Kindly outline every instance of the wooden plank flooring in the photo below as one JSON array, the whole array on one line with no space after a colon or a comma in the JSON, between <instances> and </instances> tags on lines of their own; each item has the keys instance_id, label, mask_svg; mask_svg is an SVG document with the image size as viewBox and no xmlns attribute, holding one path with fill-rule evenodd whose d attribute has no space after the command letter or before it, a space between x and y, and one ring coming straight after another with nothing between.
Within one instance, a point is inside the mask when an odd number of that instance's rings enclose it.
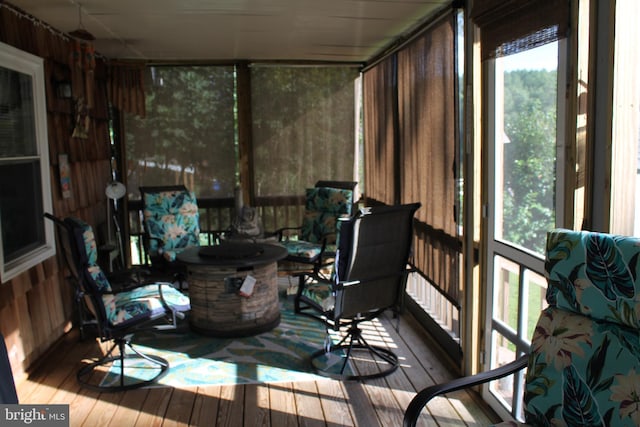
<instances>
[{"instance_id":1,"label":"wooden plank flooring","mask_svg":"<svg viewBox=\"0 0 640 427\"><path fill-rule=\"evenodd\" d=\"M344 426L385 427L401 425L404 410L417 390L455 377L432 349L434 344L408 313L401 317L399 333L394 328L397 321L386 315L366 329L365 338L370 341L385 342L401 359L401 368L387 377L362 382L356 381L343 382L329 379L311 382L177 388L163 387L141 389L118 393L99 393L84 389L78 385L75 375L85 359L97 356L101 348L97 341L89 339L80 342L77 332L73 331L65 336L43 359L29 376L17 384L19 401L26 404L47 404L62 403L70 405L70 426L268 426L276 427L321 426ZM485 426L495 421L490 412L472 392L460 391L432 401L422 415L421 425L438 426Z\"/></svg>"}]
</instances>

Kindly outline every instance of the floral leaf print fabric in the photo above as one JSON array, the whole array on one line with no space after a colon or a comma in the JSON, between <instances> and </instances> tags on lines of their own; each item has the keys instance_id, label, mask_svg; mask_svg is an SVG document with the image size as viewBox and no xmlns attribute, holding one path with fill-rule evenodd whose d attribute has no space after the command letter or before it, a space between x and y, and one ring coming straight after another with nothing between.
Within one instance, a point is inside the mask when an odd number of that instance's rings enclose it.
<instances>
[{"instance_id":1,"label":"floral leaf print fabric","mask_svg":"<svg viewBox=\"0 0 640 427\"><path fill-rule=\"evenodd\" d=\"M188 247L199 245L199 214L197 202L193 192L183 191L161 191L144 193L144 213L146 230L150 237L149 250L151 258L162 256L169 262L175 261L176 254Z\"/></svg>"},{"instance_id":2,"label":"floral leaf print fabric","mask_svg":"<svg viewBox=\"0 0 640 427\"><path fill-rule=\"evenodd\" d=\"M547 301L549 305L541 314L533 334L526 379L525 404L526 423L533 425L572 426L640 426L640 333L639 329L640 301L636 300L638 293L637 273L640 239L598 233L556 230L549 234L547 242L547 259L545 265L548 280Z\"/></svg>"}]
</instances>

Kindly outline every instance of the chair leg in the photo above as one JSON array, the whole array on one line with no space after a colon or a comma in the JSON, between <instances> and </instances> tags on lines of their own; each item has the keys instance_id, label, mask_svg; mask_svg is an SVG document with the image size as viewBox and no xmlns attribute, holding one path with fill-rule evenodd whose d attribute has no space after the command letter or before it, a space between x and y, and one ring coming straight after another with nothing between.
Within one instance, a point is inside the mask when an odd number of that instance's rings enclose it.
<instances>
[{"instance_id":1,"label":"chair leg","mask_svg":"<svg viewBox=\"0 0 640 427\"><path fill-rule=\"evenodd\" d=\"M124 337L115 340L108 352L101 358L81 368L77 374L77 379L80 385L91 390L101 392L116 392L129 390L151 385L168 373L169 363L166 359L153 355L143 354L133 347L128 338ZM151 377L136 378L132 376L126 376L125 370L136 370L147 373L151 372ZM139 360L143 362L144 366L125 366L125 360ZM114 367L119 367L118 373L113 372ZM114 355L114 350L118 348L119 354Z\"/></svg>"},{"instance_id":2,"label":"chair leg","mask_svg":"<svg viewBox=\"0 0 640 427\"><path fill-rule=\"evenodd\" d=\"M383 377L395 371L399 365L398 357L390 350L386 348L369 344L364 338L358 326L354 324L349 329L346 335L336 344L332 344L327 348L316 351L311 356L311 363L315 371L321 375L340 380L363 380ZM350 364L355 358L354 353L358 354L358 362ZM369 357L360 356L362 352ZM371 365L376 367L370 370ZM349 371L345 368L349 367Z\"/></svg>"},{"instance_id":3,"label":"chair leg","mask_svg":"<svg viewBox=\"0 0 640 427\"><path fill-rule=\"evenodd\" d=\"M296 296L294 298L294 311L296 314L300 314L301 312L300 298L303 291L305 276L304 274L298 276L298 288L296 292Z\"/></svg>"},{"instance_id":4,"label":"chair leg","mask_svg":"<svg viewBox=\"0 0 640 427\"><path fill-rule=\"evenodd\" d=\"M86 306L84 299L84 293L76 288L75 294L76 304L76 308L78 311L78 325L80 333L80 340L83 341L87 338L88 335L86 331L87 326L91 326L97 332L97 322L95 318L93 318Z\"/></svg>"}]
</instances>

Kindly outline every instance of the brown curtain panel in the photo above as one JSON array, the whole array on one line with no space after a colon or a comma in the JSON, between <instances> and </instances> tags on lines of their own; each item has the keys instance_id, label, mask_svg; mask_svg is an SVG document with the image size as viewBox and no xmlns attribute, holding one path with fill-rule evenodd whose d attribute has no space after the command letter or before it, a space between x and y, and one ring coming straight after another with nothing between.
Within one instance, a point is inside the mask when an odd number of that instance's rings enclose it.
<instances>
[{"instance_id":1,"label":"brown curtain panel","mask_svg":"<svg viewBox=\"0 0 640 427\"><path fill-rule=\"evenodd\" d=\"M109 66L108 83L108 94L110 103L121 111L138 116L142 118L146 116L145 105L144 78L145 68L144 64L129 64L125 63L111 62Z\"/></svg>"},{"instance_id":2,"label":"brown curtain panel","mask_svg":"<svg viewBox=\"0 0 640 427\"><path fill-rule=\"evenodd\" d=\"M570 0L475 0L469 17L481 28L481 48L483 60L512 54L551 42L567 36L570 13Z\"/></svg>"},{"instance_id":3,"label":"brown curtain panel","mask_svg":"<svg viewBox=\"0 0 640 427\"><path fill-rule=\"evenodd\" d=\"M419 201L423 205L416 215L418 222L416 227L415 264L433 284L441 289L454 301L459 301L459 281L458 262L461 245L457 236L457 225L455 220L457 155L456 126L455 60L454 35L455 14L451 12L443 17L398 53L398 97L401 176L401 201L405 203Z\"/></svg>"},{"instance_id":4,"label":"brown curtain panel","mask_svg":"<svg viewBox=\"0 0 640 427\"><path fill-rule=\"evenodd\" d=\"M395 203L396 199L394 182L396 175L395 167L396 159L395 139L394 134L397 115L397 103L395 81L395 57L391 56L379 63L365 72L363 78L364 147L365 193L370 202L378 202L391 205Z\"/></svg>"}]
</instances>

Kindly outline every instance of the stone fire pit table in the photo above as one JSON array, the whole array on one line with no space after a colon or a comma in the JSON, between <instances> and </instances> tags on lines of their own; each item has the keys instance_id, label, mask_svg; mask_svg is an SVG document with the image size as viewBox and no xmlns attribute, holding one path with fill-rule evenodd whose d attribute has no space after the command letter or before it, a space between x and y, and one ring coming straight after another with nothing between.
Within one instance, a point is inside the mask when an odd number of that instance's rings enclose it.
<instances>
[{"instance_id":1,"label":"stone fire pit table","mask_svg":"<svg viewBox=\"0 0 640 427\"><path fill-rule=\"evenodd\" d=\"M191 308L189 316L190 325L193 330L204 335L223 337L237 337L255 335L275 328L280 322L280 315L277 280L277 262L287 256L287 249L276 244L241 242L224 242L219 245L189 248L178 254L176 258L187 266L187 270ZM246 292L254 278L255 282L249 293Z\"/></svg>"}]
</instances>

